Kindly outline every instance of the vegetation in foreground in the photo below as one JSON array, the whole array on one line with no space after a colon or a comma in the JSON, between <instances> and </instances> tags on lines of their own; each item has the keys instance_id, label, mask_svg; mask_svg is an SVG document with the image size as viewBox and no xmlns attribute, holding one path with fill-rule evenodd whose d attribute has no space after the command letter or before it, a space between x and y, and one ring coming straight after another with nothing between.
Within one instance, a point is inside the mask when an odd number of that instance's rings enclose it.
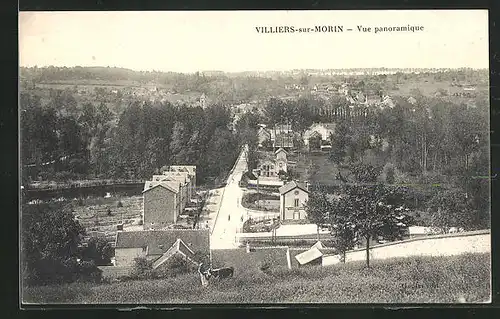
<instances>
[{"instance_id":1,"label":"vegetation in foreground","mask_svg":"<svg viewBox=\"0 0 500 319\"><path fill-rule=\"evenodd\" d=\"M188 274L166 279L129 281L109 284L76 283L60 285L24 288L23 301L30 303L184 303L288 303L301 302L324 303L439 303L465 302L469 303L486 302L490 300L490 254L465 254L460 256L446 257L404 258L387 261L374 261L370 269L365 268L363 263L350 263L327 267L308 268L288 270L280 267L272 267L263 273L257 265L251 265L235 273L235 277L219 282L215 281L208 287L202 287L198 273Z\"/></svg>"}]
</instances>

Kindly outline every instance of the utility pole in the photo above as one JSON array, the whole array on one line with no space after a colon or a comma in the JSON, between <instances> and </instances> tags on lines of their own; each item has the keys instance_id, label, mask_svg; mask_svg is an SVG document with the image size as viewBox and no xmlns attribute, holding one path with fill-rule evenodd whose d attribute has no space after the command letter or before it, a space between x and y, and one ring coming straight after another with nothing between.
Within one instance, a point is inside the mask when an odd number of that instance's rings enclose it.
<instances>
[{"instance_id":1,"label":"utility pole","mask_svg":"<svg viewBox=\"0 0 500 319\"><path fill-rule=\"evenodd\" d=\"M260 210L260 197L259 184L260 174L260 170L257 174L257 194L258 198L257 202L257 206Z\"/></svg>"}]
</instances>

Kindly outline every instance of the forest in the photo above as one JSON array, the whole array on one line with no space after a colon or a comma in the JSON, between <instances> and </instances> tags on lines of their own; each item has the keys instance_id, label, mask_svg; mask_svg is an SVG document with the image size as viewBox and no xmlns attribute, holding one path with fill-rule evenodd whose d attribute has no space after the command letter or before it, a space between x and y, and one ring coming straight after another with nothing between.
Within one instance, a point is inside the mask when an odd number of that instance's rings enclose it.
<instances>
[{"instance_id":1,"label":"forest","mask_svg":"<svg viewBox=\"0 0 500 319\"><path fill-rule=\"evenodd\" d=\"M232 119L228 108L220 105L214 105L205 109L173 106L168 103L134 102L127 106L120 115L115 115L104 103L94 104L89 102L79 105L71 95L55 95L45 104L34 94L23 92L21 96L21 147L23 182L27 184L31 181L42 180L50 180L63 181L71 179L111 178L146 179L166 165L181 164L198 166L198 176L200 183L220 176L232 166L239 151L239 140L230 127Z\"/></svg>"}]
</instances>

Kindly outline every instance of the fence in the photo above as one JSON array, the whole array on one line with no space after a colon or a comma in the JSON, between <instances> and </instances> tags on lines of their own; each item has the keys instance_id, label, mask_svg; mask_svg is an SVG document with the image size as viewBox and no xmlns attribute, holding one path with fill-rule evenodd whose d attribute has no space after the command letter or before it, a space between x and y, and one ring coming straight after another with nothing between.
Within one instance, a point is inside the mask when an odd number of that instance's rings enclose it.
<instances>
[{"instance_id":1,"label":"fence","mask_svg":"<svg viewBox=\"0 0 500 319\"><path fill-rule=\"evenodd\" d=\"M484 253L491 252L491 239L490 230L472 231L473 232L429 236L422 238L418 238L395 242L388 243L371 247L369 251L369 256L371 260L416 256L448 256L457 255L465 253ZM362 261L366 259L366 250L362 248L346 252L346 262L353 261ZM340 262L337 255L327 255L323 257L323 266L335 264Z\"/></svg>"}]
</instances>

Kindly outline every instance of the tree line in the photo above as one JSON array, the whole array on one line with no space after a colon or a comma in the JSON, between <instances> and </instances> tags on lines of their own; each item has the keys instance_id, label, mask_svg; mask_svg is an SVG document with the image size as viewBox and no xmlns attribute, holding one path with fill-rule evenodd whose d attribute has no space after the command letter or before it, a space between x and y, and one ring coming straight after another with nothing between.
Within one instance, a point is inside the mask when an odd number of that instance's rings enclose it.
<instances>
[{"instance_id":1,"label":"tree line","mask_svg":"<svg viewBox=\"0 0 500 319\"><path fill-rule=\"evenodd\" d=\"M231 126L232 117L228 108L222 105L213 105L205 109L198 107L174 106L169 103L132 102L120 115L113 114L104 103L96 105L90 102L79 105L70 93L52 96L46 104L42 105L41 100L36 95L24 92L21 96L21 158L23 178L25 183L36 180L57 180L103 178L118 178L141 179L148 178L165 166L177 164L196 165L198 181L202 183L222 174L232 166L239 150L239 141Z\"/></svg>"}]
</instances>

